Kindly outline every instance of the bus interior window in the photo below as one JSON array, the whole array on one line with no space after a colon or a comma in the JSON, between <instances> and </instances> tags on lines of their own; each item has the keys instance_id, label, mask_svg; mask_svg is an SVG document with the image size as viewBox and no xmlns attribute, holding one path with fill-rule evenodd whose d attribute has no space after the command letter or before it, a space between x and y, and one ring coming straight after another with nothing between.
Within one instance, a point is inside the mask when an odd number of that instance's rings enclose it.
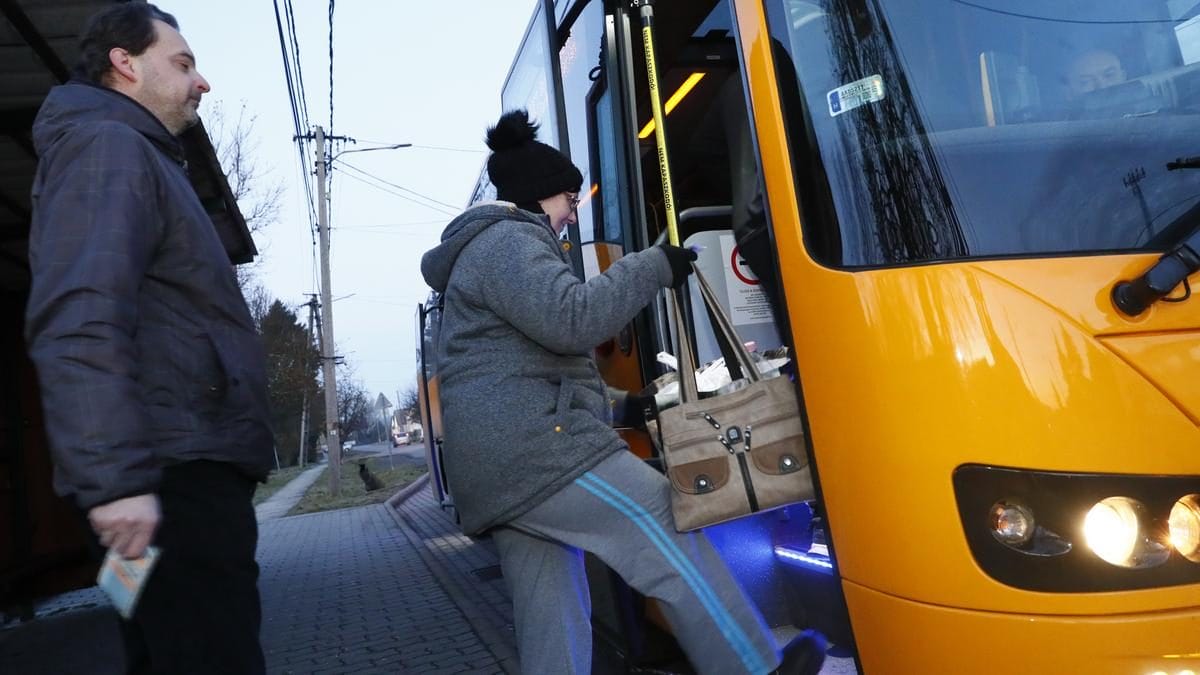
<instances>
[{"instance_id":1,"label":"bus interior window","mask_svg":"<svg viewBox=\"0 0 1200 675\"><path fill-rule=\"evenodd\" d=\"M655 33L658 78L666 116L667 138L677 213L694 206L728 204L729 187L715 186L701 173L699 163L708 159L691 144L694 134L710 107L727 74L736 68L735 48L730 31L729 7L724 3L663 3L656 6ZM641 50L635 50L635 74L638 97L637 105L638 135L647 202L646 207L650 241L666 230L666 225L656 147L655 132L649 101L642 93L647 91L645 64L641 59ZM716 18L724 16L723 27ZM681 238L687 237L681 227Z\"/></svg>"},{"instance_id":2,"label":"bus interior window","mask_svg":"<svg viewBox=\"0 0 1200 675\"><path fill-rule=\"evenodd\" d=\"M682 30L670 33L663 29L656 35L657 67L667 120L667 142L671 165L672 185L681 243L701 245L699 266L722 299L738 295L735 289L725 287L731 277L726 272L728 252L736 246L741 255L734 257L743 277L754 280L753 300L726 308L744 340L755 342L762 351L777 348L783 343L773 317L781 316L774 289L775 271L742 78L739 71L728 2L661 4L656 10L671 16L656 16L656 27L679 26ZM639 137L650 241L661 235L666 228L656 142L648 99L641 98L638 105ZM702 363L722 355L732 364L724 346L703 326L697 326L698 357ZM741 326L751 311L759 315ZM639 75L644 81L644 64L638 64ZM767 325L761 333L757 332L765 316Z\"/></svg>"}]
</instances>

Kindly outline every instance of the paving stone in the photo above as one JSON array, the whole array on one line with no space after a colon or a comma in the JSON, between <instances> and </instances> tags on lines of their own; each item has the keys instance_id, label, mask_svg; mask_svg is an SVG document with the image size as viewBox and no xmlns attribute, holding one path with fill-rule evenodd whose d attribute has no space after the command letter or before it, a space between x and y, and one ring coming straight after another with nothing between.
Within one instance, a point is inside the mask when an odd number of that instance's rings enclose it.
<instances>
[{"instance_id":1,"label":"paving stone","mask_svg":"<svg viewBox=\"0 0 1200 675\"><path fill-rule=\"evenodd\" d=\"M272 520L262 524L258 559L263 570L262 590L264 617L281 617L280 627L263 631L269 673L299 670L285 655L293 654L287 641L299 632L316 647L308 664L309 670L336 672L422 672L419 664L460 658L458 641L447 638L465 636L476 647L488 652L461 612L442 589L411 541L387 512L388 507L381 505ZM421 645L427 661L410 663L400 655L401 644ZM280 641L278 650L272 648L275 641Z\"/></svg>"}]
</instances>

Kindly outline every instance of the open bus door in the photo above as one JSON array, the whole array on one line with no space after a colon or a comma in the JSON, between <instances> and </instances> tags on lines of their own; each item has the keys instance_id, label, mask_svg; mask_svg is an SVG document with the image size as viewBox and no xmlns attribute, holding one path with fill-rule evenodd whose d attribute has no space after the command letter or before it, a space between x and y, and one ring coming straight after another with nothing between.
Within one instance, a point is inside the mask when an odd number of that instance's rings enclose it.
<instances>
[{"instance_id":1,"label":"open bus door","mask_svg":"<svg viewBox=\"0 0 1200 675\"><path fill-rule=\"evenodd\" d=\"M438 504L445 508L453 505L442 466L443 437L440 400L438 396L438 385L436 351L437 333L441 316L441 296L432 292L426 303L418 305L416 316L417 380L418 408L421 414L422 436L433 495Z\"/></svg>"},{"instance_id":2,"label":"open bus door","mask_svg":"<svg viewBox=\"0 0 1200 675\"><path fill-rule=\"evenodd\" d=\"M682 243L700 248L698 266L717 291L742 338L753 342L759 353L779 352L786 341L759 277L739 251L738 234L763 225L762 201L730 4L723 2L655 3L660 86L667 111L666 127ZM625 252L652 246L665 232L665 219L637 9L629 4L592 2L571 4L560 25L560 83L571 157L585 175L585 196L578 209L581 276L586 279L601 273ZM706 529L782 644L801 628L816 627L843 646L852 640L833 566L809 505L800 504ZM609 385L637 392L664 372L656 355L674 350L665 303L659 302L595 351L598 365ZM629 595L634 620L625 622L627 656L631 663L650 663L665 657L663 635L671 630L652 600ZM708 362L723 355L702 308L697 288L690 291L699 361ZM658 463L650 438L640 430L621 430L633 451ZM812 563L800 566L781 564L772 552L775 545L792 547ZM594 585L612 582L598 574Z\"/></svg>"}]
</instances>

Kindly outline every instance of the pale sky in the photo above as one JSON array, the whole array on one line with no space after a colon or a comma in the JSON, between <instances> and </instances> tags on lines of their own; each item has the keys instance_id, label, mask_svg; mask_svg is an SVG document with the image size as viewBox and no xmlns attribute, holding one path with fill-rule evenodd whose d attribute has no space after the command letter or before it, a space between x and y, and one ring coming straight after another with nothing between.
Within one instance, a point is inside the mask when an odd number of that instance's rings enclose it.
<instances>
[{"instance_id":1,"label":"pale sky","mask_svg":"<svg viewBox=\"0 0 1200 675\"><path fill-rule=\"evenodd\" d=\"M344 149L372 147L372 143L411 143L418 147L343 155L341 159L384 181L452 206L425 207L354 179L365 177L335 164L332 195L332 290L334 302L335 343L373 399L381 391L395 403L396 392L415 384L414 312L429 292L419 273L420 255L435 244L444 225L466 202L487 156L482 135L500 114L500 91L535 6L534 0L456 0L418 1L343 0L334 6L333 133L360 140ZM217 102L233 118L244 102L248 113L255 116L256 160L286 188L279 220L254 237L261 254L255 273L272 295L295 307L307 301L306 293L317 291L315 255L307 217L299 154L292 140L293 127L272 0L161 0L157 6L175 15L198 60L198 68L213 86L200 111ZM293 0L310 123L329 127L329 78L328 1ZM412 193L384 185L389 191L411 197ZM310 156L304 170L314 167Z\"/></svg>"}]
</instances>

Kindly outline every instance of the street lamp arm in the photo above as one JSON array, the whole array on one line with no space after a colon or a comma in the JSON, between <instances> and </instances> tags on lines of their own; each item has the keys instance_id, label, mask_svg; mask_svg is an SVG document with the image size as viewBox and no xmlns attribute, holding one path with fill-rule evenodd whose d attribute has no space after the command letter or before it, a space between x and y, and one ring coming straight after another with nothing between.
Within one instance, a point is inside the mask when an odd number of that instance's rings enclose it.
<instances>
[{"instance_id":1,"label":"street lamp arm","mask_svg":"<svg viewBox=\"0 0 1200 675\"><path fill-rule=\"evenodd\" d=\"M369 148L342 150L331 157L331 161L344 154L385 150L391 150L409 147L411 147L412 143L399 143L385 146Z\"/></svg>"}]
</instances>

